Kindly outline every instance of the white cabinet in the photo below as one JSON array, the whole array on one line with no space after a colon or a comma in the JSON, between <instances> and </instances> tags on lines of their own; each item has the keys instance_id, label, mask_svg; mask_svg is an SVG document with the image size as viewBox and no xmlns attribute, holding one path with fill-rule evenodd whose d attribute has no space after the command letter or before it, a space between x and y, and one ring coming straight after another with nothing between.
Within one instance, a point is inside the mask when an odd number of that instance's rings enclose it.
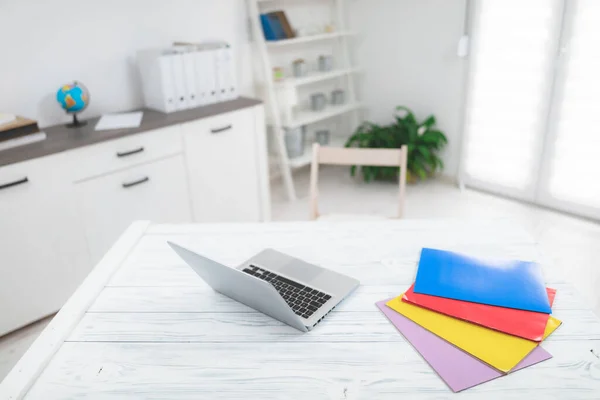
<instances>
[{"instance_id":1,"label":"white cabinet","mask_svg":"<svg viewBox=\"0 0 600 400\"><path fill-rule=\"evenodd\" d=\"M198 222L262 221L269 218L267 208L269 203L268 196L263 189L266 182L266 167L260 164L265 161L264 121L255 108L251 108L184 124L183 128L184 150L189 177L194 219ZM256 131L257 117L263 126L262 131Z\"/></svg>"},{"instance_id":2,"label":"white cabinet","mask_svg":"<svg viewBox=\"0 0 600 400\"><path fill-rule=\"evenodd\" d=\"M175 223L192 221L185 169L182 156L179 155L142 165L83 182L77 184L81 213L92 261L97 263L128 226L136 220L149 220L153 222L164 222Z\"/></svg>"},{"instance_id":3,"label":"white cabinet","mask_svg":"<svg viewBox=\"0 0 600 400\"><path fill-rule=\"evenodd\" d=\"M69 168L66 155L55 155L0 168L0 335L57 311L91 270L80 222L77 218L72 185L65 177L65 171Z\"/></svg>"},{"instance_id":4,"label":"white cabinet","mask_svg":"<svg viewBox=\"0 0 600 400\"><path fill-rule=\"evenodd\" d=\"M264 112L261 104L195 120L185 114L167 116L173 122L162 128L153 129L165 121L155 115L147 122L151 129L20 163L0 167L0 336L57 311L128 226L137 219L160 223L243 221L264 221L270 218L269 187L267 165ZM43 145L47 148L65 143L49 143L51 135ZM75 135L71 138L75 143L84 139ZM91 131L89 135L100 135L109 133ZM63 132L59 142L72 134ZM206 115L199 108L194 115Z\"/></svg>"}]
</instances>

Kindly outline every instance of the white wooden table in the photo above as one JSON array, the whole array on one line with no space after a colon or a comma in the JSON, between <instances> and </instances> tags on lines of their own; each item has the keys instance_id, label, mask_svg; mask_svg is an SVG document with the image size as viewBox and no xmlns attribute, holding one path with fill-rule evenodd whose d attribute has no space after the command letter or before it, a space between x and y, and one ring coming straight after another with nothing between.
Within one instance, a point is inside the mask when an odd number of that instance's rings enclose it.
<instances>
[{"instance_id":1,"label":"white wooden table","mask_svg":"<svg viewBox=\"0 0 600 400\"><path fill-rule=\"evenodd\" d=\"M131 226L54 319L0 387L0 399L130 398L195 399L440 399L458 397L465 399L600 399L600 321L538 251L536 244L525 232L504 221L444 221L410 220L354 223L312 223L192 225L153 225L141 222ZM558 289L554 315L565 322L543 345L555 357L548 361L455 395L375 307L374 302L400 294L413 280L420 249L425 246L443 248L488 257L531 259L543 262L547 284ZM359 278L363 285L312 332L304 334L212 291L166 244L167 239L189 247L229 265L236 265L267 246Z\"/></svg>"}]
</instances>

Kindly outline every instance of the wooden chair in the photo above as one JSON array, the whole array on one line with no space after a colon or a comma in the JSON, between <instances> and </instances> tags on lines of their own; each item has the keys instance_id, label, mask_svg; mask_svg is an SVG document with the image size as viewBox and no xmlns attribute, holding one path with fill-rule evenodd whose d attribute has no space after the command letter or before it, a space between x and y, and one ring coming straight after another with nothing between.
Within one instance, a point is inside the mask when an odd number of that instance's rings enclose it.
<instances>
[{"instance_id":1,"label":"wooden chair","mask_svg":"<svg viewBox=\"0 0 600 400\"><path fill-rule=\"evenodd\" d=\"M338 165L381 166L400 166L399 183L399 193L398 218L402 218L404 211L405 194L407 161L407 146L402 146L401 149L365 149L353 148L321 147L318 143L314 143L313 148L310 181L310 217L313 221L319 217L318 208L318 176L320 164Z\"/></svg>"}]
</instances>

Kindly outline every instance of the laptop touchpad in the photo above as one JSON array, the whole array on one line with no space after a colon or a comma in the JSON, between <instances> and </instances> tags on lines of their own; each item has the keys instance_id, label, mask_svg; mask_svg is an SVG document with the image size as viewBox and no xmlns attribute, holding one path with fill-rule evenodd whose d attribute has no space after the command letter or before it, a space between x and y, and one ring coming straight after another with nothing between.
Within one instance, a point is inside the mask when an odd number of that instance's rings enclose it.
<instances>
[{"instance_id":1,"label":"laptop touchpad","mask_svg":"<svg viewBox=\"0 0 600 400\"><path fill-rule=\"evenodd\" d=\"M294 260L282 267L279 271L283 274L301 282L308 283L324 271L322 268L318 267L300 260Z\"/></svg>"}]
</instances>

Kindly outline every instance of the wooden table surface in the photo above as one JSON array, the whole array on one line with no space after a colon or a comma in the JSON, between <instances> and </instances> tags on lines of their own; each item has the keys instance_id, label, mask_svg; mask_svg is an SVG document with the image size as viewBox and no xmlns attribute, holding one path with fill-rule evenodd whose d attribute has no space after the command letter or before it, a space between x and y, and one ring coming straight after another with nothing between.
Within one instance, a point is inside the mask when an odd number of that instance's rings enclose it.
<instances>
[{"instance_id":1,"label":"wooden table surface","mask_svg":"<svg viewBox=\"0 0 600 400\"><path fill-rule=\"evenodd\" d=\"M155 225L135 222L113 247L0 386L0 399L130 398L183 399L439 399L459 397L465 399L600 399L600 321L555 268L549 263L528 234L508 221L407 220L352 223L302 223L190 225ZM421 247L434 247L469 253L474 256L536 260L543 264L547 284L558 289L553 315L565 322L543 345L554 357L550 360L455 395L377 309L374 302L400 294L413 281ZM167 245L168 239L234 267L267 246L358 278L362 286L313 331L305 334L212 291Z\"/></svg>"}]
</instances>

